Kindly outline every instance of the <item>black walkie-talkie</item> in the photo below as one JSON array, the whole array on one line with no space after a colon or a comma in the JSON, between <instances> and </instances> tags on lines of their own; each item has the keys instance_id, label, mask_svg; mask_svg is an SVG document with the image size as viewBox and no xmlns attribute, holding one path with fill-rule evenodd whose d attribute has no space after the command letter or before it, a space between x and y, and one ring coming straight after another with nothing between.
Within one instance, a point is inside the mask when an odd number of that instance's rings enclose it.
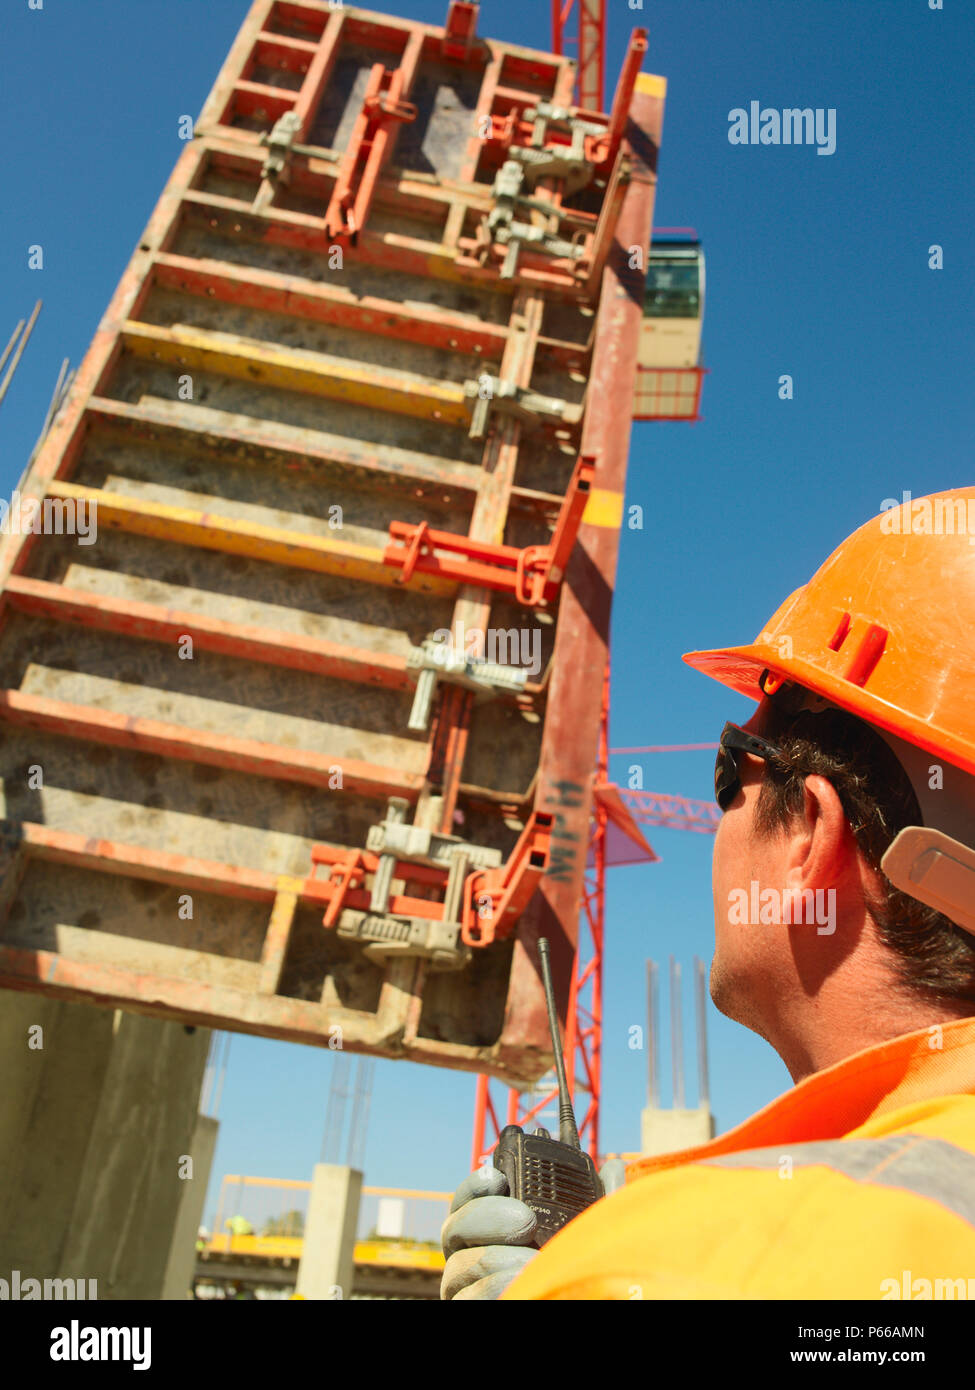
<instances>
[{"instance_id":1,"label":"black walkie-talkie","mask_svg":"<svg viewBox=\"0 0 975 1390\"><path fill-rule=\"evenodd\" d=\"M548 955L548 940L542 937L538 942L559 1093L560 1140L556 1141L541 1127L529 1136L518 1125L508 1125L502 1131L494 1153L494 1166L503 1172L507 1180L510 1196L519 1199L535 1211L538 1221L534 1245L539 1247L583 1210L605 1195L593 1158L581 1150L575 1118L568 1090Z\"/></svg>"}]
</instances>

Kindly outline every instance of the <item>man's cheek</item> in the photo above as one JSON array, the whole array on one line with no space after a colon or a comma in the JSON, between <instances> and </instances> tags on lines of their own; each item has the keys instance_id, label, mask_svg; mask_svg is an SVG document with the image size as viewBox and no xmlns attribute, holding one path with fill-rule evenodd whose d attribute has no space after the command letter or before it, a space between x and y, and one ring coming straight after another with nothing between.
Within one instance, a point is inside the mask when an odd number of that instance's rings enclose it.
<instances>
[{"instance_id":1,"label":"man's cheek","mask_svg":"<svg viewBox=\"0 0 975 1390\"><path fill-rule=\"evenodd\" d=\"M714 848L712 858L712 887L716 905L723 881L726 876L726 867L728 860L726 845L728 825L726 819L719 821L715 837Z\"/></svg>"}]
</instances>

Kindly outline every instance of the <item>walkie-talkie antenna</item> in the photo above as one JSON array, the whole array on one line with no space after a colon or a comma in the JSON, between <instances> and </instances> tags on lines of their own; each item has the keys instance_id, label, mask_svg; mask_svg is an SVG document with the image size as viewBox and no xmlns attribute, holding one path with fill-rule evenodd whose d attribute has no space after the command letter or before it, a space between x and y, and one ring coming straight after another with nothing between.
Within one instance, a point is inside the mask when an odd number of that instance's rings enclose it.
<instances>
[{"instance_id":1,"label":"walkie-talkie antenna","mask_svg":"<svg viewBox=\"0 0 975 1390\"><path fill-rule=\"evenodd\" d=\"M540 937L538 942L542 976L554 1054L554 1062L558 1084L559 1100L560 1142L578 1150L581 1148L574 1112L569 1094L559 1030L549 959L548 940Z\"/></svg>"}]
</instances>

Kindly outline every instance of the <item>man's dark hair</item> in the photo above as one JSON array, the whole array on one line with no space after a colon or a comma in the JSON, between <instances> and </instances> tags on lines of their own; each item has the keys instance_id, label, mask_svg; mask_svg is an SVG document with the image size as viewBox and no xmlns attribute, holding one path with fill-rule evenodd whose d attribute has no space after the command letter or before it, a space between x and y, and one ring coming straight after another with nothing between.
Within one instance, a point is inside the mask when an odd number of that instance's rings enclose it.
<instances>
[{"instance_id":1,"label":"man's dark hair","mask_svg":"<svg viewBox=\"0 0 975 1390\"><path fill-rule=\"evenodd\" d=\"M922 824L918 801L904 769L887 743L863 721L841 710L791 713L771 698L762 705L761 735L781 749L781 757L767 760L756 811L758 833L768 835L788 825L804 808L804 777L818 773L833 784L856 840L867 862L880 873L884 897L868 896L865 903L881 940L896 956L898 978L913 997L975 1012L975 940L944 915L897 890L880 870L881 857L903 827Z\"/></svg>"}]
</instances>

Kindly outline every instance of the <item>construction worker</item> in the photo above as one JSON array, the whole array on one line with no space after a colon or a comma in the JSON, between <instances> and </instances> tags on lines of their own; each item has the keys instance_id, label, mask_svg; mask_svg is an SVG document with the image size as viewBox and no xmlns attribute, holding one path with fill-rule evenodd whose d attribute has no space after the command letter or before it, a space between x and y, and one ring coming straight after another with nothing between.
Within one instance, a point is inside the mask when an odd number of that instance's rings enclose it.
<instances>
[{"instance_id":1,"label":"construction worker","mask_svg":"<svg viewBox=\"0 0 975 1390\"><path fill-rule=\"evenodd\" d=\"M443 1298L568 1299L874 1299L975 1298L975 521L975 487L893 505L846 539L806 585L787 598L752 645L691 653L684 661L760 704L744 729L726 724L716 764L715 789L723 814L714 845L713 883L716 941L709 988L718 1010L766 1038L787 1065L795 1087L735 1129L698 1148L637 1161L606 1179L607 1194L535 1252L531 1209L509 1197L503 1175L485 1166L460 1185L443 1230Z\"/></svg>"}]
</instances>

